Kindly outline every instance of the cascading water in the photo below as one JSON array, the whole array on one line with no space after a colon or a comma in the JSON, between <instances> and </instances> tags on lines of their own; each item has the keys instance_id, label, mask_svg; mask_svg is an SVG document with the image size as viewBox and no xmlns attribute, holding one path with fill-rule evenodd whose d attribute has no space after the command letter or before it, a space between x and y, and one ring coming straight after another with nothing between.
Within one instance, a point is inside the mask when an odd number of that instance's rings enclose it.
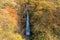
<instances>
[{"instance_id":1,"label":"cascading water","mask_svg":"<svg viewBox=\"0 0 60 40\"><path fill-rule=\"evenodd\" d=\"M27 15L26 26L26 35L29 36L30 34L30 28L29 19L29 15L27 11Z\"/></svg>"},{"instance_id":2,"label":"cascading water","mask_svg":"<svg viewBox=\"0 0 60 40\"><path fill-rule=\"evenodd\" d=\"M29 18L28 7L29 7L27 3L25 9L26 7L26 36L27 40L29 40L30 34L30 27Z\"/></svg>"}]
</instances>

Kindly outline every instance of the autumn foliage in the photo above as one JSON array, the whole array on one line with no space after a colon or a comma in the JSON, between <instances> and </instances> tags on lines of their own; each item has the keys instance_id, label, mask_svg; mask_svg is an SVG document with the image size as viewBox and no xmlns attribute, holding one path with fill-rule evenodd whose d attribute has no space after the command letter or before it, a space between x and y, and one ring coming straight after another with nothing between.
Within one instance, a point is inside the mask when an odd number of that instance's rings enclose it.
<instances>
[{"instance_id":1,"label":"autumn foliage","mask_svg":"<svg viewBox=\"0 0 60 40\"><path fill-rule=\"evenodd\" d=\"M31 31L31 35L30 39L33 40L60 40L60 0L29 0L29 9L28 8L30 19L30 23ZM25 31L25 27L26 17L26 13L25 4L27 4L28 2L28 0L0 0L0 40L21 40L25 39L25 34L24 36Z\"/></svg>"}]
</instances>

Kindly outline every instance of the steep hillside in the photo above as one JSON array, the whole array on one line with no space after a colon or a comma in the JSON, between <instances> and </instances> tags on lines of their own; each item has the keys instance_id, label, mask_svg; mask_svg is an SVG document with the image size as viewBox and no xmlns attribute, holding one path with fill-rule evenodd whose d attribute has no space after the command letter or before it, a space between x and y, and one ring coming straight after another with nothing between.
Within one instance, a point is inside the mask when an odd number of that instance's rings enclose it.
<instances>
[{"instance_id":1,"label":"steep hillside","mask_svg":"<svg viewBox=\"0 0 60 40\"><path fill-rule=\"evenodd\" d=\"M30 0L29 3L29 11L28 9L30 16L30 23L31 31L31 35L30 39L33 40L60 40L60 0ZM26 11L25 4L29 1L27 0L0 0L0 40L23 40L25 37L25 27L26 25L25 26L26 18Z\"/></svg>"},{"instance_id":2,"label":"steep hillside","mask_svg":"<svg viewBox=\"0 0 60 40\"><path fill-rule=\"evenodd\" d=\"M19 7L17 3L17 0L0 0L0 40L23 40L22 35L17 32L16 31L16 30L18 26L18 17L19 17L17 13L19 13L17 11Z\"/></svg>"},{"instance_id":3,"label":"steep hillside","mask_svg":"<svg viewBox=\"0 0 60 40\"><path fill-rule=\"evenodd\" d=\"M59 0L54 1L56 0L46 0L48 1L42 0L32 0L34 1L31 0L30 3L30 17L31 29L32 37L31 35L31 40L60 40L60 5L59 7L60 3L59 5Z\"/></svg>"}]
</instances>

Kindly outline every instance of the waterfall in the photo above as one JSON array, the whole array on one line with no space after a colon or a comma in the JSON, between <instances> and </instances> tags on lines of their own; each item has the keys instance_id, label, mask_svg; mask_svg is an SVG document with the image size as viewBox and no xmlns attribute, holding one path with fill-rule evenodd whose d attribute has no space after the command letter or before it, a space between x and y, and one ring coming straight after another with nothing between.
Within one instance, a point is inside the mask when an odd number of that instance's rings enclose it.
<instances>
[{"instance_id":1,"label":"waterfall","mask_svg":"<svg viewBox=\"0 0 60 40\"><path fill-rule=\"evenodd\" d=\"M26 35L29 36L30 34L30 28L29 19L29 15L27 11L27 13L26 24Z\"/></svg>"},{"instance_id":2,"label":"waterfall","mask_svg":"<svg viewBox=\"0 0 60 40\"><path fill-rule=\"evenodd\" d=\"M29 6L28 4L25 5L26 11L26 40L30 40L30 25L29 14L28 10Z\"/></svg>"}]
</instances>

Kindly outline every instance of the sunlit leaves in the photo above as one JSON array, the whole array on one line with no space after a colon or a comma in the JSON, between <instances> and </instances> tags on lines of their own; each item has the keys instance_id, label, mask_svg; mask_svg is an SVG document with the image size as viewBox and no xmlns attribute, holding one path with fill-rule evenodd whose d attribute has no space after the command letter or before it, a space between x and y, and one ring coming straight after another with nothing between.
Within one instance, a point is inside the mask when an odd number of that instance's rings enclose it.
<instances>
[{"instance_id":1,"label":"sunlit leaves","mask_svg":"<svg viewBox=\"0 0 60 40\"><path fill-rule=\"evenodd\" d=\"M30 13L32 14L30 15L31 16L30 18L32 19L29 20L31 21L31 25L33 26L31 28L32 30L31 30L33 34L33 36L32 36L33 38L32 38L32 40L34 39L34 40L45 40L46 39L46 40L55 40L55 39L58 40L58 38L56 37L56 35L55 36L56 38L55 38L51 36L52 35L50 30L53 30L51 29L52 25L57 21L55 20L56 18L53 16L55 12L57 11L57 8L56 7L60 5L57 5L57 3L55 3L57 0L55 1L54 0L34 0L32 1L32 0L30 1ZM40 31L44 31L44 33L47 33L45 34L46 36L45 36L46 38L44 39L44 38L39 39L41 35L36 33ZM39 35L39 37L35 37ZM42 34L43 35L43 33ZM54 21L55 20L55 21ZM57 28L56 28L57 29ZM36 34L36 35L35 34ZM34 37L33 37L34 36ZM49 39L48 39L49 38Z\"/></svg>"},{"instance_id":2,"label":"sunlit leaves","mask_svg":"<svg viewBox=\"0 0 60 40\"><path fill-rule=\"evenodd\" d=\"M16 3L15 0L0 0L0 40L22 40L22 35L18 34L19 33L14 33L15 31L16 26L17 28L17 20L18 16L17 15L17 11L15 7L16 5L18 9L17 1ZM2 7L2 8L1 9L1 7Z\"/></svg>"},{"instance_id":3,"label":"sunlit leaves","mask_svg":"<svg viewBox=\"0 0 60 40\"><path fill-rule=\"evenodd\" d=\"M23 40L21 35L20 35L17 33L7 32L3 30L0 30L0 40Z\"/></svg>"}]
</instances>

